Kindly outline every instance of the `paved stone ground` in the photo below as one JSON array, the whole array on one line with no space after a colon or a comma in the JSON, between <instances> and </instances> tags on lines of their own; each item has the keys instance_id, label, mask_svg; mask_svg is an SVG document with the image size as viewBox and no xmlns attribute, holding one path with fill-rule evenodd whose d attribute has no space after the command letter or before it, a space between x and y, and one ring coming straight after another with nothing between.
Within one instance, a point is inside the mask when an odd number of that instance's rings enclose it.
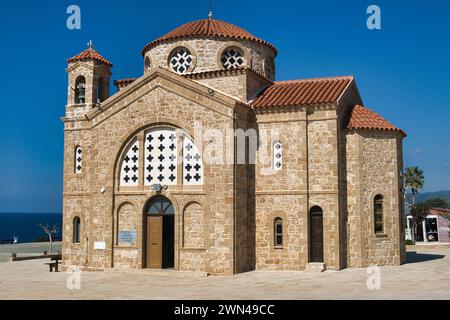
<instances>
[{"instance_id":1,"label":"paved stone ground","mask_svg":"<svg viewBox=\"0 0 450 320\"><path fill-rule=\"evenodd\" d=\"M16 252L18 257L23 256L29 256L42 254L46 249L49 253L49 243L21 243L14 245L0 245L0 262L6 262L10 260L12 252ZM61 251L61 242L53 242L53 252Z\"/></svg>"},{"instance_id":2,"label":"paved stone ground","mask_svg":"<svg viewBox=\"0 0 450 320\"><path fill-rule=\"evenodd\" d=\"M68 273L49 273L44 260L0 263L0 299L450 299L450 248L440 250L424 250L420 252L408 252L408 263L400 267L381 267L381 290L368 290L366 283L368 276L365 269L346 269L338 272L328 271L321 274L300 272L251 272L234 276L184 277L170 274L166 276L160 275L108 273L98 272L82 272L81 277L81 290L69 290L66 286Z\"/></svg>"}]
</instances>

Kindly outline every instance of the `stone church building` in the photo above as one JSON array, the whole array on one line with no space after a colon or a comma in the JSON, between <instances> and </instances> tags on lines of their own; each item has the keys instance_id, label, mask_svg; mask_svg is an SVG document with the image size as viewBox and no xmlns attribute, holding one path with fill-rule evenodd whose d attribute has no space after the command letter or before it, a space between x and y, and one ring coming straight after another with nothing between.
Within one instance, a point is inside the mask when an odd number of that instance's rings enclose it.
<instances>
[{"instance_id":1,"label":"stone church building","mask_svg":"<svg viewBox=\"0 0 450 320\"><path fill-rule=\"evenodd\" d=\"M230 23L211 18L187 23L146 45L142 51L143 74L138 78L116 80L117 92L110 96L111 69L113 65L92 47L68 60L68 101L64 118L63 249L63 268L78 267L85 270L136 269L166 269L214 274L232 274L255 270L272 270L339 269L374 265L400 265L405 259L404 232L402 213L402 141L406 134L363 105L354 77L349 76L281 81L275 81L277 50L275 46ZM216 147L212 152L209 145L214 139ZM230 130L235 135L225 136ZM244 139L237 137L244 132Z\"/></svg>"}]
</instances>

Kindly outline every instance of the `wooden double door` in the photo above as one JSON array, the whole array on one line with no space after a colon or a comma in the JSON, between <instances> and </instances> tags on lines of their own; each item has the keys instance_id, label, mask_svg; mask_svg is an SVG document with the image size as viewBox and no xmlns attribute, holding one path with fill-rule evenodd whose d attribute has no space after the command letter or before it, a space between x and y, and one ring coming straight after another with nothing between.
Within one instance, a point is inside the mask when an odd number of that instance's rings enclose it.
<instances>
[{"instance_id":1,"label":"wooden double door","mask_svg":"<svg viewBox=\"0 0 450 320\"><path fill-rule=\"evenodd\" d=\"M309 250L310 254L310 262L324 262L324 257L323 250L324 252L323 243L323 210L319 207L316 206L312 208L311 207L309 220L310 222L310 240L309 242L310 246Z\"/></svg>"},{"instance_id":2,"label":"wooden double door","mask_svg":"<svg viewBox=\"0 0 450 320\"><path fill-rule=\"evenodd\" d=\"M167 198L161 196L157 196L150 201L145 211L145 262L146 268L160 269L167 268L174 268L174 212L172 204Z\"/></svg>"}]
</instances>

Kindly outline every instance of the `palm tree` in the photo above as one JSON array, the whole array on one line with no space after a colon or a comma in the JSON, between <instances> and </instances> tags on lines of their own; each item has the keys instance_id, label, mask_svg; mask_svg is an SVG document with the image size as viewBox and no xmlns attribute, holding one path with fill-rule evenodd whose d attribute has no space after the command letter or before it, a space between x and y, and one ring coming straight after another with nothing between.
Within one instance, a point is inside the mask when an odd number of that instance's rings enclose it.
<instances>
[{"instance_id":1,"label":"palm tree","mask_svg":"<svg viewBox=\"0 0 450 320\"><path fill-rule=\"evenodd\" d=\"M405 168L404 174L405 180L405 186L406 188L410 188L413 196L413 206L415 203L415 197L419 190L423 188L424 184L424 175L423 171L416 166L417 167L409 167Z\"/></svg>"}]
</instances>

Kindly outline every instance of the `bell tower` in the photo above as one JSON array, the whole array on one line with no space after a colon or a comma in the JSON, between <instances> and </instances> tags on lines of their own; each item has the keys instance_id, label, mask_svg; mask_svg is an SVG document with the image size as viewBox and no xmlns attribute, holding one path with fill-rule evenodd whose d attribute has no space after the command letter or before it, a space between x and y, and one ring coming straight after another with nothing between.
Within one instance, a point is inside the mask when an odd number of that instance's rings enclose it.
<instances>
[{"instance_id":1,"label":"bell tower","mask_svg":"<svg viewBox=\"0 0 450 320\"><path fill-rule=\"evenodd\" d=\"M92 41L88 41L88 48L79 54L67 60L69 66L66 70L68 74L68 100L66 110L66 117L77 117L82 116L99 105L110 96L110 82L112 63L99 54L93 47Z\"/></svg>"}]
</instances>

